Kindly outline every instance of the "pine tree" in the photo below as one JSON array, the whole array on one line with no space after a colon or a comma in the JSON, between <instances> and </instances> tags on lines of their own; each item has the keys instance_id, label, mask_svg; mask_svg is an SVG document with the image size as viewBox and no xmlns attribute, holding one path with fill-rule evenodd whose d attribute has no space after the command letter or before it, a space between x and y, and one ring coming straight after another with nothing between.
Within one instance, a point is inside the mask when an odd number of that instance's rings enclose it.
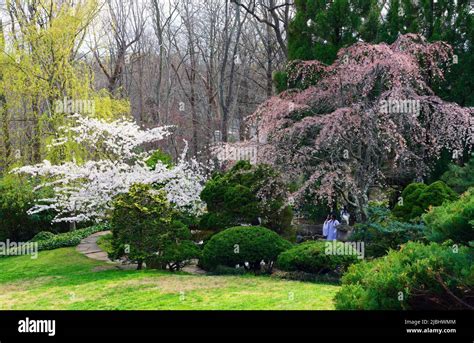
<instances>
[{"instance_id":1,"label":"pine tree","mask_svg":"<svg viewBox=\"0 0 474 343\"><path fill-rule=\"evenodd\" d=\"M411 33L422 34L429 42L445 41L453 47L456 60L444 82L430 85L444 100L455 102L463 106L474 106L474 57L473 50L474 30L474 14L471 10L469 0L391 0L382 8L382 3L376 0L295 0L296 14L290 25L288 43L290 60L317 60L329 65L335 60L340 49L349 46L358 41L373 43L385 42L391 44L402 34Z\"/></svg>"},{"instance_id":2,"label":"pine tree","mask_svg":"<svg viewBox=\"0 0 474 343\"><path fill-rule=\"evenodd\" d=\"M367 17L375 1L333 0L295 0L296 11L296 15L294 19L290 24L289 35L289 60L299 59L308 60L315 59L323 62L329 64L335 60L338 50L342 47L350 45L356 42L363 22L362 18Z\"/></svg>"}]
</instances>

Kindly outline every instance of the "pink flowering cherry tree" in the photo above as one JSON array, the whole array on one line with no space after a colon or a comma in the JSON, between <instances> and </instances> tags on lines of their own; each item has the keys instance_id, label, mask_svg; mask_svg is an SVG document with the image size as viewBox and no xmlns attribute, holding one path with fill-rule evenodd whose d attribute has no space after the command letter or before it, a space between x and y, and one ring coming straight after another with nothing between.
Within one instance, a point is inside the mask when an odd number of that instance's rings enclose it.
<instances>
[{"instance_id":1,"label":"pink flowering cherry tree","mask_svg":"<svg viewBox=\"0 0 474 343\"><path fill-rule=\"evenodd\" d=\"M300 180L301 186L294 196L295 201L301 201L304 195L309 195L317 202L334 202L336 198L354 207L358 218L363 220L371 191L387 185L408 182L418 177L426 177L444 148L454 153L469 149L469 123L474 111L442 100L431 90L432 83L443 78L444 71L450 66L452 59L452 48L443 42L428 43L422 36L408 34L399 37L392 45L358 43L339 52L337 60L329 67L315 62L301 62L302 70L294 73L304 85L304 78L312 77L312 86L304 90L291 89L269 99L250 117L249 124L256 128L259 147L258 161L271 164L281 169L289 179ZM317 75L306 75L312 70L317 70Z\"/></svg>"}]
</instances>

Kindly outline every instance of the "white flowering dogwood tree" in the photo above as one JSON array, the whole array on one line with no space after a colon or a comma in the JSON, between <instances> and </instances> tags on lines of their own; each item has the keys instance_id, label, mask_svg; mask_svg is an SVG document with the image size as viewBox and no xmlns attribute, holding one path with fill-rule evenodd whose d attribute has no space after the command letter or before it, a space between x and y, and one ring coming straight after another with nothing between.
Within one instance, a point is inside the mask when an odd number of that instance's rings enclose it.
<instances>
[{"instance_id":1,"label":"white flowering dogwood tree","mask_svg":"<svg viewBox=\"0 0 474 343\"><path fill-rule=\"evenodd\" d=\"M75 123L72 127L62 128L64 136L54 141L51 145L58 146L65 144L71 139L82 146L88 151L102 157L81 163L75 161L55 165L46 160L39 164L17 168L12 172L42 177L48 180L38 187L54 187L54 197L47 199L39 199L34 207L29 210L29 215L53 209L57 214L53 222L64 222L103 221L112 207L113 199L117 194L126 193L133 184L139 183L159 185L166 193L169 201L180 209L196 214L202 212L203 204L199 197L205 180L204 168L194 159L186 160L186 146L177 163L171 167L158 161L154 168L150 168L145 162L152 153L144 148L145 145L159 141L171 134L171 127L160 127L144 130L131 120L123 119L107 122L77 114L73 116Z\"/></svg>"}]
</instances>

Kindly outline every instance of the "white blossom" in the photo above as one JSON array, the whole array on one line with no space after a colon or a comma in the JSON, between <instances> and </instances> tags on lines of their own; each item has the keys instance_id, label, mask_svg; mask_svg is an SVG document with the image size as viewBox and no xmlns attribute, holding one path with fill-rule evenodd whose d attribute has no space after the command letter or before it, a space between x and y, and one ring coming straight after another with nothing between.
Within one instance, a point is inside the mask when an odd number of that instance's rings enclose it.
<instances>
[{"instance_id":1,"label":"white blossom","mask_svg":"<svg viewBox=\"0 0 474 343\"><path fill-rule=\"evenodd\" d=\"M56 166L46 160L39 164L17 168L12 172L47 177L49 181L40 185L40 187L52 187L55 195L51 198L38 200L35 206L29 210L29 215L52 209L57 212L54 222L103 221L112 208L114 197L121 193L126 193L132 185L138 183L159 185L166 192L168 200L179 208L196 214L201 212L204 207L200 197L205 179L202 167L194 160L186 161L187 144L176 166L168 167L159 161L153 171L146 164L143 158L149 154L137 148L144 144L159 141L169 135L169 127L160 127L144 131L135 123L125 120L120 120L109 123L76 115L77 125L64 131L74 133L73 140L79 143L97 147L100 143L105 151L114 155L113 159L86 162L82 164L70 161ZM68 140L62 136L52 144L62 144Z\"/></svg>"},{"instance_id":2,"label":"white blossom","mask_svg":"<svg viewBox=\"0 0 474 343\"><path fill-rule=\"evenodd\" d=\"M137 152L136 148L146 143L152 143L163 139L171 134L170 129L173 126L166 126L143 130L134 122L125 118L109 122L76 114L71 117L76 121L76 125L72 127L63 127L64 133L73 133L72 138L76 143L85 144L92 148L96 148L100 145L107 152L119 156L123 159L129 159L143 155ZM52 142L50 146L56 146L64 144L68 141L68 137L61 137Z\"/></svg>"}]
</instances>

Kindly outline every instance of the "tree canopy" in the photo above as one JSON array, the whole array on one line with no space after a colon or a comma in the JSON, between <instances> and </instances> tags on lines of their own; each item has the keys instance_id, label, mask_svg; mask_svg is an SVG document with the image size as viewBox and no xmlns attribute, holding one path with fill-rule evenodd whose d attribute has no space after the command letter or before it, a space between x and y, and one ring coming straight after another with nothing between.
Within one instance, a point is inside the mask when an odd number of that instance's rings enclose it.
<instances>
[{"instance_id":1,"label":"tree canopy","mask_svg":"<svg viewBox=\"0 0 474 343\"><path fill-rule=\"evenodd\" d=\"M359 43L339 51L337 60L329 67L319 64L317 82L305 90L290 90L270 99L260 106L251 118L251 123L257 126L259 140L262 144L262 151L259 155L260 160L282 169L287 177L298 179L303 175L305 181L301 186L301 190L313 190L316 199L334 201L336 196L356 208L362 217L372 188L389 184L406 183L418 177L426 177L443 150L462 151L469 147L469 127L472 110L443 100L435 95L430 85L439 80L443 80L445 70L452 62L453 48L444 42L429 43L423 36L407 34L399 37L392 45Z\"/></svg>"}]
</instances>

